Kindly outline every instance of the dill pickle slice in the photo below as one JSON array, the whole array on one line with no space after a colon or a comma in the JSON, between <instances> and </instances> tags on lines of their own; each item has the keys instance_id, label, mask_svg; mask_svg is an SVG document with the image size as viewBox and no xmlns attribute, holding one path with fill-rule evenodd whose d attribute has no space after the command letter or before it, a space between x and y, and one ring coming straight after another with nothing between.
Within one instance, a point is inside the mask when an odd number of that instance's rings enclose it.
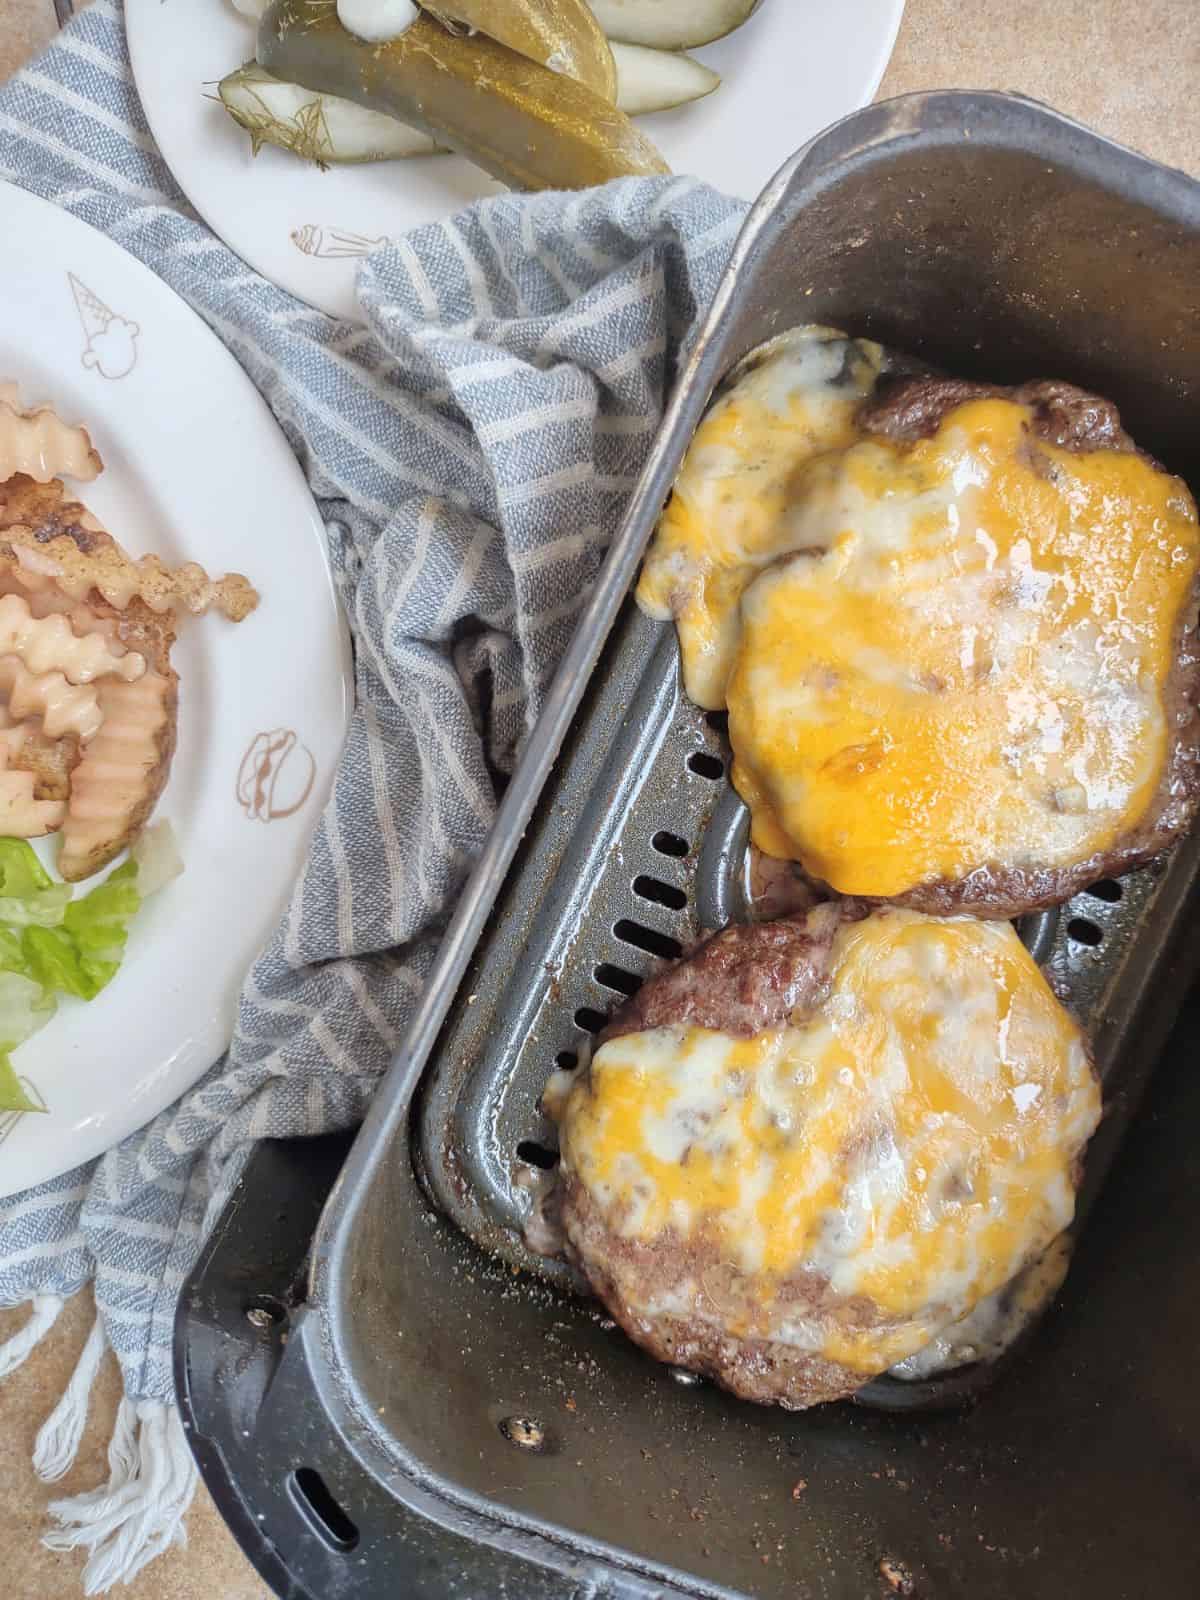
<instances>
[{"instance_id":1,"label":"dill pickle slice","mask_svg":"<svg viewBox=\"0 0 1200 1600\"><path fill-rule=\"evenodd\" d=\"M692 49L719 40L743 25L761 4L761 0L590 0L590 8L610 40L666 50Z\"/></svg>"},{"instance_id":2,"label":"dill pickle slice","mask_svg":"<svg viewBox=\"0 0 1200 1600\"><path fill-rule=\"evenodd\" d=\"M607 102L616 103L617 74L608 40L585 0L431 0L423 7L438 19L482 32L517 53L579 81Z\"/></svg>"},{"instance_id":3,"label":"dill pickle slice","mask_svg":"<svg viewBox=\"0 0 1200 1600\"><path fill-rule=\"evenodd\" d=\"M468 156L487 171L520 189L588 187L620 176L661 174L669 170L655 146L619 111L583 85L521 55L483 33L459 36L424 15L397 38L384 44L367 44L345 31L328 0L275 0L259 25L257 61L268 72L321 93L337 95L394 116Z\"/></svg>"},{"instance_id":4,"label":"dill pickle slice","mask_svg":"<svg viewBox=\"0 0 1200 1600\"><path fill-rule=\"evenodd\" d=\"M631 116L672 109L704 97L716 90L722 82L720 75L683 52L658 50L614 41L611 46L617 70L617 106Z\"/></svg>"},{"instance_id":5,"label":"dill pickle slice","mask_svg":"<svg viewBox=\"0 0 1200 1600\"><path fill-rule=\"evenodd\" d=\"M438 146L428 135L387 115L339 97L324 95L277 78L252 61L228 74L217 86L218 95L227 112L250 136L255 155L263 144L273 144L320 166L367 163L441 153Z\"/></svg>"},{"instance_id":6,"label":"dill pickle slice","mask_svg":"<svg viewBox=\"0 0 1200 1600\"><path fill-rule=\"evenodd\" d=\"M277 78L253 61L228 74L217 86L218 95L228 114L249 134L255 154L263 144L273 144L320 166L362 164L446 153L429 135L383 112ZM681 52L667 52L616 43L612 47L617 69L617 106L630 116L678 107L709 94L720 85L719 75Z\"/></svg>"}]
</instances>

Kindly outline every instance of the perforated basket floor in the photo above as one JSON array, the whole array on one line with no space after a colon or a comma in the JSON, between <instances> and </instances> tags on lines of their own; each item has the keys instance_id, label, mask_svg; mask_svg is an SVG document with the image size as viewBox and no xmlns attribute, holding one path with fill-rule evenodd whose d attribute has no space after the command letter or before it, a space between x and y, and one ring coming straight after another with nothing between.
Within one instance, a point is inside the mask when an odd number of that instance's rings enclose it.
<instances>
[{"instance_id":1,"label":"perforated basket floor","mask_svg":"<svg viewBox=\"0 0 1200 1600\"><path fill-rule=\"evenodd\" d=\"M419 1117L421 1175L441 1207L479 1244L531 1273L586 1291L572 1268L528 1251L522 1236L536 1175L556 1162L555 1130L539 1109L542 1092L555 1067L571 1068L612 1011L667 959L676 958L701 933L753 916L748 879L748 814L729 781L724 715L700 712L681 691L674 629L646 619L630 601L617 625L573 733L559 761L440 1041L423 1092ZM1195 877L1200 851L1191 840L1159 864L1117 880L1103 879L1059 909L1022 918L1018 928L1059 994L1090 1031L1110 1111L1090 1160L1080 1220L1107 1164L1104 1147L1113 1141L1136 1099L1145 1051L1123 1048L1144 1025L1137 1013L1148 977ZM976 1369L918 1384L884 1381L868 1386L861 1399L895 1407L940 1403L977 1390L989 1373Z\"/></svg>"}]
</instances>

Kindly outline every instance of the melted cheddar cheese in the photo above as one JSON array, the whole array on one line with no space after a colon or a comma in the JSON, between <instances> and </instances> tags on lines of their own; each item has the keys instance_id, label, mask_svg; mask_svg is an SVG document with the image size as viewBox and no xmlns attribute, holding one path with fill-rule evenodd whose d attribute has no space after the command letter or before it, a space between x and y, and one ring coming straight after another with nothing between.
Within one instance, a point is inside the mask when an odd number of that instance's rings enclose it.
<instances>
[{"instance_id":1,"label":"melted cheddar cheese","mask_svg":"<svg viewBox=\"0 0 1200 1600\"><path fill-rule=\"evenodd\" d=\"M1163 781L1171 734L1168 682L1200 559L1196 510L1185 486L1133 452L1066 452L1032 436L1028 408L1006 399L971 400L949 413L933 438L909 444L860 434L855 413L876 384L884 360L880 347L811 326L793 330L757 352L696 433L644 565L637 598L651 616L676 618L687 695L708 710L729 706L734 784L752 809L754 843L847 894L893 897L935 880L957 881L982 868L1061 868L1107 851L1147 815Z\"/></svg>"},{"instance_id":2,"label":"melted cheddar cheese","mask_svg":"<svg viewBox=\"0 0 1200 1600\"><path fill-rule=\"evenodd\" d=\"M643 567L636 597L644 610L660 620L675 618L680 636L685 684L690 699L710 710L725 705L725 687L738 642L738 607L741 595L758 570L785 551L800 548L804 535L792 526L797 506L793 487L798 471L815 457L855 441L854 412L877 382L883 355L880 346L818 327L804 327L788 332L755 353L745 374L713 405L697 431Z\"/></svg>"},{"instance_id":3,"label":"melted cheddar cheese","mask_svg":"<svg viewBox=\"0 0 1200 1600\"><path fill-rule=\"evenodd\" d=\"M815 463L794 487L811 549L762 575L743 598L740 649L728 689L735 783L753 811L753 839L768 854L795 858L842 893L895 896L931 879L955 880L990 864L1062 867L1109 849L1146 814L1163 777L1169 737L1165 691L1174 660L1180 616L1192 593L1200 550L1195 508L1182 485L1135 454L1105 450L1076 455L1038 441L1031 454L1027 410L1006 399L970 401L949 413L935 437L909 446L869 439Z\"/></svg>"},{"instance_id":4,"label":"melted cheddar cheese","mask_svg":"<svg viewBox=\"0 0 1200 1600\"><path fill-rule=\"evenodd\" d=\"M891 910L841 928L834 943L829 998L812 1021L743 1038L695 1027L660 1028L604 1043L566 1100L559 1129L564 1171L577 1177L617 1234L643 1241L667 1239L670 1258L683 1263L701 1250L737 1268L743 1288L727 1331L779 1338L863 1372L879 1371L917 1352L937 1332L1001 1287L1048 1246L1073 1217L1075 1165L1100 1116L1100 1093L1079 1028L1060 1006L1011 926ZM633 1311L715 1315L702 1290L667 1273L653 1300ZM864 1296L877 1308L876 1327L837 1312L818 1314L794 1286L815 1273L845 1306Z\"/></svg>"}]
</instances>

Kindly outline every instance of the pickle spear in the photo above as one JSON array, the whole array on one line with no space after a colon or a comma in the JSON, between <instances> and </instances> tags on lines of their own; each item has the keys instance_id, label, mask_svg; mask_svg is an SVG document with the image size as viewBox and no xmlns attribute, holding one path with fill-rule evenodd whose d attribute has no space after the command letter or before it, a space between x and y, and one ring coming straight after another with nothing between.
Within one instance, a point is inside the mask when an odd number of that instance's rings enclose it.
<instances>
[{"instance_id":1,"label":"pickle spear","mask_svg":"<svg viewBox=\"0 0 1200 1600\"><path fill-rule=\"evenodd\" d=\"M218 85L218 96L230 116L249 133L255 155L263 144L273 144L320 166L369 163L438 153L439 148L428 135L387 115L339 97L325 96L277 78L252 61L226 76Z\"/></svg>"},{"instance_id":2,"label":"pickle spear","mask_svg":"<svg viewBox=\"0 0 1200 1600\"><path fill-rule=\"evenodd\" d=\"M582 83L603 99L615 104L617 75L609 43L585 0L431 0L426 4L422 7L439 20L477 30L526 57Z\"/></svg>"},{"instance_id":3,"label":"pickle spear","mask_svg":"<svg viewBox=\"0 0 1200 1600\"><path fill-rule=\"evenodd\" d=\"M385 44L367 44L353 37L338 23L335 7L326 0L275 0L259 26L257 60L269 73L322 93L337 95L398 118L468 156L487 171L520 189L588 187L620 176L661 174L670 170L653 144L619 111L583 85L521 55L481 33L461 37L424 15L397 38Z\"/></svg>"},{"instance_id":4,"label":"pickle spear","mask_svg":"<svg viewBox=\"0 0 1200 1600\"><path fill-rule=\"evenodd\" d=\"M320 166L361 164L445 153L429 136L388 115L337 96L323 94L274 77L253 61L228 74L218 85L218 95L228 114L249 134L256 154L263 144L273 144ZM630 116L674 108L706 96L720 86L720 76L685 54L614 44L613 54L617 67L617 107Z\"/></svg>"}]
</instances>

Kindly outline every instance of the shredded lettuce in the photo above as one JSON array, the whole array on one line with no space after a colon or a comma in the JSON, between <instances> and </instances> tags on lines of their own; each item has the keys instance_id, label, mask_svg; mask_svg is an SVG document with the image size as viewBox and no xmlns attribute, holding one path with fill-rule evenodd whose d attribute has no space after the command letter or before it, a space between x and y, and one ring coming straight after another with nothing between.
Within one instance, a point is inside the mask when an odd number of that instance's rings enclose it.
<instances>
[{"instance_id":1,"label":"shredded lettuce","mask_svg":"<svg viewBox=\"0 0 1200 1600\"><path fill-rule=\"evenodd\" d=\"M53 882L26 840L3 838L0 842L0 925L25 925L56 926L62 922L65 908L70 901L72 893L70 885Z\"/></svg>"},{"instance_id":2,"label":"shredded lettuce","mask_svg":"<svg viewBox=\"0 0 1200 1600\"><path fill-rule=\"evenodd\" d=\"M0 921L0 979L9 973L31 980L49 996L62 992L89 1001L102 991L117 971L124 955L130 924L143 899L137 891L138 866L130 859L81 899L65 901L57 925L30 923L5 926ZM0 1048L9 1042L0 1028Z\"/></svg>"},{"instance_id":3,"label":"shredded lettuce","mask_svg":"<svg viewBox=\"0 0 1200 1600\"><path fill-rule=\"evenodd\" d=\"M49 992L62 992L86 1000L94 998L112 973L102 976L89 973L74 941L64 928L29 927L24 930L23 951L27 972Z\"/></svg>"},{"instance_id":4,"label":"shredded lettuce","mask_svg":"<svg viewBox=\"0 0 1200 1600\"><path fill-rule=\"evenodd\" d=\"M81 899L70 903L65 910L62 931L75 943L86 985L94 988L85 998L90 998L109 982L118 969L126 949L129 925L142 903L137 884L140 869L132 858L118 868L102 883Z\"/></svg>"},{"instance_id":5,"label":"shredded lettuce","mask_svg":"<svg viewBox=\"0 0 1200 1600\"><path fill-rule=\"evenodd\" d=\"M131 857L105 880L76 901L70 885L53 883L26 840L0 839L0 977L10 973L35 982L50 992L58 991L89 999L99 992L116 972L124 955L130 922L140 907L139 866ZM0 1028L0 1049L9 1042Z\"/></svg>"},{"instance_id":6,"label":"shredded lettuce","mask_svg":"<svg viewBox=\"0 0 1200 1600\"><path fill-rule=\"evenodd\" d=\"M0 925L0 972L14 972L24 976L31 976L23 948L21 931Z\"/></svg>"},{"instance_id":7,"label":"shredded lettuce","mask_svg":"<svg viewBox=\"0 0 1200 1600\"><path fill-rule=\"evenodd\" d=\"M0 838L0 896L22 898L51 887L53 881L27 840L11 838Z\"/></svg>"},{"instance_id":8,"label":"shredded lettuce","mask_svg":"<svg viewBox=\"0 0 1200 1600\"><path fill-rule=\"evenodd\" d=\"M56 1008L55 997L34 979L11 972L0 972L0 1050L9 1050L23 1042L47 1022Z\"/></svg>"},{"instance_id":9,"label":"shredded lettuce","mask_svg":"<svg viewBox=\"0 0 1200 1600\"><path fill-rule=\"evenodd\" d=\"M137 888L143 900L156 893L184 871L184 866L170 821L162 819L144 828L134 843L131 854L138 867Z\"/></svg>"},{"instance_id":10,"label":"shredded lettuce","mask_svg":"<svg viewBox=\"0 0 1200 1600\"><path fill-rule=\"evenodd\" d=\"M137 852L82 898L72 899L72 886L53 882L26 840L0 838L0 1112L39 1110L22 1089L8 1054L53 1016L59 993L90 1001L111 981L124 957L130 924L141 906L143 874ZM159 825L146 867L147 893L156 890L182 869L167 824Z\"/></svg>"},{"instance_id":11,"label":"shredded lettuce","mask_svg":"<svg viewBox=\"0 0 1200 1600\"><path fill-rule=\"evenodd\" d=\"M56 1008L55 997L38 982L26 976L10 971L0 971L0 1112L40 1109L26 1095L11 1064L8 1052L21 1043L48 1021Z\"/></svg>"},{"instance_id":12,"label":"shredded lettuce","mask_svg":"<svg viewBox=\"0 0 1200 1600\"><path fill-rule=\"evenodd\" d=\"M0 924L12 926L34 925L44 927L55 927L63 922L65 911L71 900L71 890L68 884L60 884L22 898L0 896Z\"/></svg>"},{"instance_id":13,"label":"shredded lettuce","mask_svg":"<svg viewBox=\"0 0 1200 1600\"><path fill-rule=\"evenodd\" d=\"M0 1053L0 1114L12 1112L35 1112L46 1109L32 1101L21 1085L7 1053Z\"/></svg>"}]
</instances>

